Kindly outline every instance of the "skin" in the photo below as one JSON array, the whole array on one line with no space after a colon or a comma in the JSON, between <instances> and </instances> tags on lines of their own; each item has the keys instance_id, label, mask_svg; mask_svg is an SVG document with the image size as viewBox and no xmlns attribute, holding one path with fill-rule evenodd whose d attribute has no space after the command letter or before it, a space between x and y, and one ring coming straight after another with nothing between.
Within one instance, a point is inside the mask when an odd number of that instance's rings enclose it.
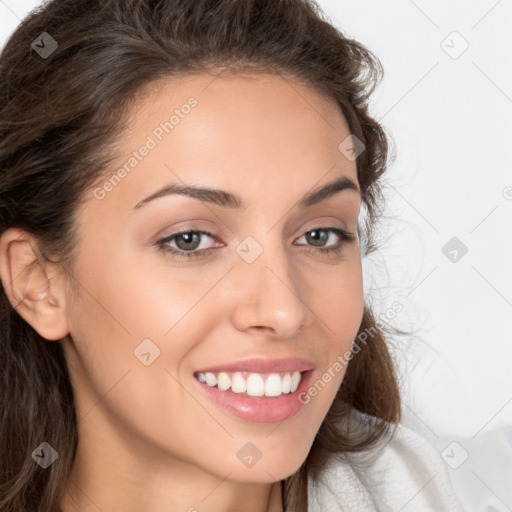
<instances>
[{"instance_id":1,"label":"skin","mask_svg":"<svg viewBox=\"0 0 512 512\"><path fill-rule=\"evenodd\" d=\"M290 77L255 74L215 78L206 74L164 82L136 100L116 164L122 165L162 121L193 96L199 103L149 154L100 201L88 190L88 198L78 213L78 250L71 281L57 266L40 258L35 238L17 229L6 230L0 241L1 279L11 301L27 321L46 339L63 345L75 393L79 433L78 452L70 484L62 502L63 512L122 511L247 512L282 511L280 481L294 473L304 461L346 372L341 370L295 415L281 423L251 423L235 417L209 401L195 383L193 372L200 368L255 357L271 358L304 357L314 362L313 383L352 345L363 315L363 287L359 241L346 242L340 255L325 254L304 235L314 229L336 227L356 234L361 195L347 189L301 212L296 205L306 193L343 175L357 183L356 164L337 149L351 131L336 103ZM163 196L132 212L139 201L171 181L222 189L239 195L247 206L239 212L185 196ZM217 239L202 236L199 249L214 248L209 255L186 259L161 251L155 242L183 227L211 232ZM147 367L134 356L134 349L147 337L160 349L160 355ZM249 235L264 249L256 260L248 265L234 250ZM241 463L236 454L248 441L256 445L263 457L251 468ZM323 245L334 246L341 240L332 232ZM187 247L183 240L168 243L175 249Z\"/></svg>"}]
</instances>

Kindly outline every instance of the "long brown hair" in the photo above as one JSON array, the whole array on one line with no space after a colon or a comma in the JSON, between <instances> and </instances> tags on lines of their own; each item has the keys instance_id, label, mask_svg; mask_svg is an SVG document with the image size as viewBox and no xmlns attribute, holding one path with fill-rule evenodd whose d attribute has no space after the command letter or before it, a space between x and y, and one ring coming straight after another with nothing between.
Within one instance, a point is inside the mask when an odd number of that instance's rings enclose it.
<instances>
[{"instance_id":1,"label":"long brown hair","mask_svg":"<svg viewBox=\"0 0 512 512\"><path fill-rule=\"evenodd\" d=\"M0 233L15 226L36 236L42 253L70 271L74 259L76 210L90 195L92 187L116 156L112 149L123 133L129 104L145 87L164 79L221 69L288 73L336 101L352 132L366 147L357 159L357 174L367 215L360 231L366 255L375 250L372 233L384 198L378 181L388 166L389 140L382 126L368 114L368 99L383 75L380 62L365 46L346 36L327 19L313 0L52 0L28 14L8 40L0 56ZM73 393L61 345L44 339L21 317L0 286L0 366L2 370L0 396L0 509L4 512L57 511L74 461L78 439ZM288 512L304 512L307 508L307 480L317 476L330 454L361 451L370 447L400 421L400 394L393 361L387 345L391 332L388 326L378 325L370 306L366 303L359 333L366 335L349 365L341 387L300 470L282 482L284 506ZM57 450L59 459L44 471L32 460L31 452L44 440ZM368 427L363 431L349 427L350 410L363 412Z\"/></svg>"}]
</instances>

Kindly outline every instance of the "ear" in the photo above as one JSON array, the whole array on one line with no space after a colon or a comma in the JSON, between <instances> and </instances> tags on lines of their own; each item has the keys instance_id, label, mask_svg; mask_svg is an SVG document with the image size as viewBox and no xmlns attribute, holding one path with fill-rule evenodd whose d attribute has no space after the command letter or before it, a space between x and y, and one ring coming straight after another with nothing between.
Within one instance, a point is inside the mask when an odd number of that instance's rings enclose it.
<instances>
[{"instance_id":1,"label":"ear","mask_svg":"<svg viewBox=\"0 0 512 512\"><path fill-rule=\"evenodd\" d=\"M48 340L58 340L64 338L69 332L65 311L65 291L62 277L56 265L45 260L38 249L36 237L19 228L9 228L0 236L0 277L6 294L12 305L24 319L28 323L44 338Z\"/></svg>"}]
</instances>

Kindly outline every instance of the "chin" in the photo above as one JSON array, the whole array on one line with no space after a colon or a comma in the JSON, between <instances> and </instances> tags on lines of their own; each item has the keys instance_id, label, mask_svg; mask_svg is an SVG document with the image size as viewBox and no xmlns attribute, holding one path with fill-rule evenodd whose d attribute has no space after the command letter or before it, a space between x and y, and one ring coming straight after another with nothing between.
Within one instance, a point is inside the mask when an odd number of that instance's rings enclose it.
<instances>
[{"instance_id":1,"label":"chin","mask_svg":"<svg viewBox=\"0 0 512 512\"><path fill-rule=\"evenodd\" d=\"M300 452L291 448L284 453L281 449L279 453L270 453L266 456L263 454L259 460L248 462L246 466L237 459L235 464L227 465L226 472L221 476L223 477L230 471L232 471L229 477L230 480L242 483L269 483L285 479L297 472L310 452L306 449Z\"/></svg>"}]
</instances>

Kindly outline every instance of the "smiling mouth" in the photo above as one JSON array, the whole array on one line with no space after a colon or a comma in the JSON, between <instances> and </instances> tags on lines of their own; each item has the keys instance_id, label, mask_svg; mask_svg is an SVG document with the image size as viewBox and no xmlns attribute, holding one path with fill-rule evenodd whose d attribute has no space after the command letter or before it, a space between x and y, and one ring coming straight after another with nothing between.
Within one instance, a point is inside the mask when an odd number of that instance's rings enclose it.
<instances>
[{"instance_id":1,"label":"smiling mouth","mask_svg":"<svg viewBox=\"0 0 512 512\"><path fill-rule=\"evenodd\" d=\"M200 382L219 391L225 391L247 396L252 397L277 397L293 393L296 391L303 377L306 372L292 371L294 372L284 372L262 373L236 371L238 372L195 372L194 377Z\"/></svg>"}]
</instances>

